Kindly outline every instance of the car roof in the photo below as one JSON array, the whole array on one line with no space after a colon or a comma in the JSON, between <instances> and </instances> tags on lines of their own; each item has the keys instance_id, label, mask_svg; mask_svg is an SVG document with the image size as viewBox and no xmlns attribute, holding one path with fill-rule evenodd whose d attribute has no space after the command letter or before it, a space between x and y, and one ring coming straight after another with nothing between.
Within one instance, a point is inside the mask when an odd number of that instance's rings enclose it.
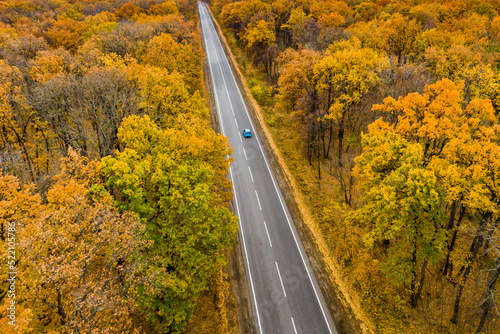
<instances>
[{"instance_id":1,"label":"car roof","mask_svg":"<svg viewBox=\"0 0 500 334\"><path fill-rule=\"evenodd\" d=\"M251 132L250 131L252 130L248 129L244 129L243 131Z\"/></svg>"}]
</instances>

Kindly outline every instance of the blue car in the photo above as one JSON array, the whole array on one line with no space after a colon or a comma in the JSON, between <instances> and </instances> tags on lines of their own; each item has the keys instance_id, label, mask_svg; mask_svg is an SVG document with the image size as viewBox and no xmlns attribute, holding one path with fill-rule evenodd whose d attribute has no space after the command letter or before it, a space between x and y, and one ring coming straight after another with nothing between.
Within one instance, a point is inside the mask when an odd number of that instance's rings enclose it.
<instances>
[{"instance_id":1,"label":"blue car","mask_svg":"<svg viewBox=\"0 0 500 334\"><path fill-rule=\"evenodd\" d=\"M243 136L246 138L252 137L252 134L250 129L243 129Z\"/></svg>"}]
</instances>

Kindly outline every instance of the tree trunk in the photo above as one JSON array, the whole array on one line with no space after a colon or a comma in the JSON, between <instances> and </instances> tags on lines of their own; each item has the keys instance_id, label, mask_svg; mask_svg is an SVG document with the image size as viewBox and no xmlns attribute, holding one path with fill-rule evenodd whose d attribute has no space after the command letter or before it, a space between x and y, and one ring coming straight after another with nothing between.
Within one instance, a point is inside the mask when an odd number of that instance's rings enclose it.
<instances>
[{"instance_id":1,"label":"tree trunk","mask_svg":"<svg viewBox=\"0 0 500 334\"><path fill-rule=\"evenodd\" d=\"M318 175L318 186L320 190L321 188L321 173L320 156L320 146L319 133L318 131L317 146L317 151Z\"/></svg>"},{"instance_id":2,"label":"tree trunk","mask_svg":"<svg viewBox=\"0 0 500 334\"><path fill-rule=\"evenodd\" d=\"M415 297L416 283L416 274L417 256L416 258L417 249L416 240L414 243L414 249L412 253L412 269L411 267L412 275L410 289L411 293L410 298L410 303L412 306L415 302L414 297Z\"/></svg>"},{"instance_id":3,"label":"tree trunk","mask_svg":"<svg viewBox=\"0 0 500 334\"><path fill-rule=\"evenodd\" d=\"M454 324L457 324L458 320L460 303L461 294L462 294L464 286L471 268L469 265L466 270L460 285L459 286L455 300L454 305L454 312L452 317L450 321Z\"/></svg>"},{"instance_id":4,"label":"tree trunk","mask_svg":"<svg viewBox=\"0 0 500 334\"><path fill-rule=\"evenodd\" d=\"M18 142L22 149L23 155L24 158L28 166L28 168L32 182L35 183L35 180L34 173L30 157L24 141L25 140L21 139L17 132L14 132L16 136Z\"/></svg>"},{"instance_id":5,"label":"tree trunk","mask_svg":"<svg viewBox=\"0 0 500 334\"><path fill-rule=\"evenodd\" d=\"M428 260L425 260L422 266L419 285L416 287L416 291L413 294L410 300L410 302L411 306L415 308L416 307L422 291L424 282L425 280L425 273L426 267L428 263Z\"/></svg>"},{"instance_id":6,"label":"tree trunk","mask_svg":"<svg viewBox=\"0 0 500 334\"><path fill-rule=\"evenodd\" d=\"M493 234L497 228L498 226L500 221L500 217L498 217L495 221L495 222L492 228L488 230L486 238L485 243L483 250L483 255L486 256L489 250L489 248L491 244L491 239Z\"/></svg>"},{"instance_id":7,"label":"tree trunk","mask_svg":"<svg viewBox=\"0 0 500 334\"><path fill-rule=\"evenodd\" d=\"M312 149L311 151L312 142L311 144L312 131L308 131L307 138L307 151L309 163L310 166L312 166Z\"/></svg>"},{"instance_id":8,"label":"tree trunk","mask_svg":"<svg viewBox=\"0 0 500 334\"><path fill-rule=\"evenodd\" d=\"M493 300L494 297L493 292L495 289L495 285L498 278L500 274L500 258L497 258L495 271L488 285L487 291L486 298L481 305L482 310L483 308L483 313L480 322L476 331L476 334L480 334L483 331L484 325L488 316L494 301Z\"/></svg>"},{"instance_id":9,"label":"tree trunk","mask_svg":"<svg viewBox=\"0 0 500 334\"><path fill-rule=\"evenodd\" d=\"M446 258L445 264L443 270L443 275L446 276L449 270L450 274L452 271L452 265L450 259L451 254L454 248L458 233L458 230L455 230L454 232L451 240L447 247L448 251ZM456 209L458 205L459 207L459 215L458 219L456 223L456 228L458 228L465 214L465 208L460 204L455 206ZM447 227L446 226L447 230L450 230L454 228L454 220L455 213L453 212L450 216ZM452 211L453 209L453 203L452 205Z\"/></svg>"},{"instance_id":10,"label":"tree trunk","mask_svg":"<svg viewBox=\"0 0 500 334\"><path fill-rule=\"evenodd\" d=\"M454 224L456 211L457 207L457 200L454 200L452 203L450 210L450 215L447 226L446 227L447 230L451 230L452 229Z\"/></svg>"},{"instance_id":11,"label":"tree trunk","mask_svg":"<svg viewBox=\"0 0 500 334\"><path fill-rule=\"evenodd\" d=\"M487 226L487 223L490 218L491 214L481 219L481 222L479 226L471 246L470 252L472 253L472 257L470 261L459 270L459 276L462 276L457 293L454 304L454 312L452 317L450 321L455 325L458 321L461 295L467 279L470 272L473 264L477 256L479 249L481 246L484 238L483 234Z\"/></svg>"},{"instance_id":12,"label":"tree trunk","mask_svg":"<svg viewBox=\"0 0 500 334\"><path fill-rule=\"evenodd\" d=\"M325 159L326 151L325 132L325 128L323 125L323 120L321 120L319 122L320 130L321 144L323 153L322 155Z\"/></svg>"},{"instance_id":13,"label":"tree trunk","mask_svg":"<svg viewBox=\"0 0 500 334\"><path fill-rule=\"evenodd\" d=\"M66 315L63 307L62 296L62 295L59 288L56 288L57 296L57 311L61 318L60 321L60 323L62 326L66 324Z\"/></svg>"},{"instance_id":14,"label":"tree trunk","mask_svg":"<svg viewBox=\"0 0 500 334\"><path fill-rule=\"evenodd\" d=\"M344 130L342 125L341 125L338 132L338 166L341 167L342 165L342 150L343 144Z\"/></svg>"},{"instance_id":15,"label":"tree trunk","mask_svg":"<svg viewBox=\"0 0 500 334\"><path fill-rule=\"evenodd\" d=\"M352 166L349 173L349 181L348 196L346 204L350 206L351 205L352 195L352 191L354 184L353 186L354 181L354 177L352 175Z\"/></svg>"},{"instance_id":16,"label":"tree trunk","mask_svg":"<svg viewBox=\"0 0 500 334\"><path fill-rule=\"evenodd\" d=\"M450 260L450 256L455 244L457 238L458 230L455 230L452 237L451 241L448 246L448 252L446 257L445 264L443 270L443 274L445 277L448 273L448 268L451 274L452 270L452 265Z\"/></svg>"},{"instance_id":17,"label":"tree trunk","mask_svg":"<svg viewBox=\"0 0 500 334\"><path fill-rule=\"evenodd\" d=\"M325 159L328 159L331 146L333 135L333 129L332 122L330 119L328 122L329 136L327 148L327 150L325 154Z\"/></svg>"},{"instance_id":18,"label":"tree trunk","mask_svg":"<svg viewBox=\"0 0 500 334\"><path fill-rule=\"evenodd\" d=\"M48 175L49 171L49 167L50 151L50 146L48 137L47 137L44 132L40 127L39 130L44 140L45 150L47 157L47 161L45 164L45 171Z\"/></svg>"}]
</instances>

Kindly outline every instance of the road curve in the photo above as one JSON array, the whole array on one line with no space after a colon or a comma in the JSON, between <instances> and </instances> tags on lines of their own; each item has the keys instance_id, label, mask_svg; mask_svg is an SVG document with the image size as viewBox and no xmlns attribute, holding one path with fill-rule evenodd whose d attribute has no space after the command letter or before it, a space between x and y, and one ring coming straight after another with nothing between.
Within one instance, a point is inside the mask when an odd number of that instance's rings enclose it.
<instances>
[{"instance_id":1,"label":"road curve","mask_svg":"<svg viewBox=\"0 0 500 334\"><path fill-rule=\"evenodd\" d=\"M336 334L337 331L294 225L290 214L269 164L240 92L205 4L198 1L198 7L206 56L209 67L219 120L223 134L227 137L234 148L232 156L235 160L230 169L230 175L234 188L234 202L239 219L241 243L255 323L256 331L263 334L280 333L286 334L319 333ZM252 128L253 138L242 137L242 129Z\"/></svg>"}]
</instances>

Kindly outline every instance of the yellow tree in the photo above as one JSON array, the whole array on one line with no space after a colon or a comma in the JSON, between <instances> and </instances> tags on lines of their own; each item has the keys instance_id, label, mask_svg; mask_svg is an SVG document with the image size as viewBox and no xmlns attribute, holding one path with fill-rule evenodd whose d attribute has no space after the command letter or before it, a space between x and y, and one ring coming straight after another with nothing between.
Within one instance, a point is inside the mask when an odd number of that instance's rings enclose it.
<instances>
[{"instance_id":1,"label":"yellow tree","mask_svg":"<svg viewBox=\"0 0 500 334\"><path fill-rule=\"evenodd\" d=\"M280 46L285 48L291 46L291 36L288 29L280 28L285 24L289 17L291 13L293 6L293 2L286 0L279 0L277 1L273 1L272 6L272 11L275 18L274 23L275 21L275 28L276 37Z\"/></svg>"},{"instance_id":2,"label":"yellow tree","mask_svg":"<svg viewBox=\"0 0 500 334\"><path fill-rule=\"evenodd\" d=\"M62 74L68 74L70 67L71 57L68 51L61 49L57 49L59 50L43 51L38 52L36 57L31 63L32 67L30 73L34 80L38 82L45 82L57 75Z\"/></svg>"},{"instance_id":3,"label":"yellow tree","mask_svg":"<svg viewBox=\"0 0 500 334\"><path fill-rule=\"evenodd\" d=\"M252 47L263 48L267 47L276 42L276 37L274 31L271 27L270 23L264 20L260 20L254 24L248 26L242 38L245 41L247 48L252 49Z\"/></svg>"},{"instance_id":4,"label":"yellow tree","mask_svg":"<svg viewBox=\"0 0 500 334\"><path fill-rule=\"evenodd\" d=\"M474 52L468 48L462 45L453 45L447 50L435 47L430 47L425 51L424 56L432 72L440 78L447 78L455 81L455 77L464 78L461 74L468 71L472 67L480 63L481 59L480 55Z\"/></svg>"},{"instance_id":5,"label":"yellow tree","mask_svg":"<svg viewBox=\"0 0 500 334\"><path fill-rule=\"evenodd\" d=\"M83 42L87 41L90 37L100 32L111 31L115 29L118 25L116 22L116 17L114 14L107 12L102 12L92 16L87 16L84 21L88 26L88 28L81 37L82 41Z\"/></svg>"},{"instance_id":6,"label":"yellow tree","mask_svg":"<svg viewBox=\"0 0 500 334\"><path fill-rule=\"evenodd\" d=\"M368 22L360 21L353 24L346 29L353 34L357 38L361 41L361 46L379 51L386 51L386 38L382 29L381 28L381 22L375 19Z\"/></svg>"},{"instance_id":7,"label":"yellow tree","mask_svg":"<svg viewBox=\"0 0 500 334\"><path fill-rule=\"evenodd\" d=\"M434 254L441 258L444 254L444 244L441 237L441 230L449 231L448 246L448 255L452 250L457 236L456 231L461 220L465 211L473 215L480 213L481 218L477 222L477 233L471 247L471 261L475 259L481 240L480 236L487 224L491 224L491 217L495 213L489 193L493 186L484 184L487 179L482 171L487 171L486 166L480 167L482 158L488 161L497 161L491 155L483 153L486 147L497 150L496 122L493 108L489 100L473 99L467 102L461 94L463 87L445 79L427 87L423 94L413 93L398 99L386 98L383 105L374 106L374 110L382 112L395 124L390 125L380 120L369 129L375 133L368 135L363 155L356 161L360 164L355 171L367 196L371 196L369 192L381 193L380 185L393 175L394 166L403 166L405 154L395 151L407 146L418 153L411 165L427 175L434 190L434 198L431 193L425 196L428 200L435 198L435 219L445 203L451 206L446 226L442 220L434 227L437 234L427 241L437 242ZM424 193L423 189L417 193L405 192L401 198L408 202ZM461 268L457 274L464 282L471 268L470 263ZM372 208L374 204L367 204L361 212L378 216L377 209ZM393 205L391 194L381 198L387 202L378 204L385 208ZM427 263L425 258L423 262L421 276L422 280ZM458 302L464 286L460 284L457 294ZM410 300L414 306L418 295L412 295ZM420 200L420 205L430 205L426 201ZM425 182L412 181L421 187ZM424 211L430 215L431 206ZM404 224L410 224L415 220L411 219ZM412 210L419 206L411 205ZM460 207L460 214L455 214ZM416 274L414 261L413 272Z\"/></svg>"},{"instance_id":8,"label":"yellow tree","mask_svg":"<svg viewBox=\"0 0 500 334\"><path fill-rule=\"evenodd\" d=\"M161 16L177 14L179 13L176 2L172 0L170 0L163 3L154 5L149 8L148 13L151 15L157 16Z\"/></svg>"},{"instance_id":9,"label":"yellow tree","mask_svg":"<svg viewBox=\"0 0 500 334\"><path fill-rule=\"evenodd\" d=\"M500 148L498 144L500 137L500 127L491 107L488 102L481 103L477 100L473 100L467 108L468 122L461 126L466 129L463 134L450 142L445 152L448 164L444 163L438 166L444 182L454 195L460 199L471 218L471 223L463 228L471 230L473 238L465 259L460 260L458 255L457 263L461 266L454 272L450 269L449 278L458 285L453 310L452 323L458 323L462 296L467 281L475 265L476 260L482 255L483 259L477 266L488 269L491 262L497 260L498 256L494 251L490 252L491 241L498 232L497 228L500 222L498 209L500 192L500 182L498 182L500 163ZM485 318L488 314L490 305L483 304L484 313L481 321L484 325ZM457 238L455 231L451 242L455 242ZM453 262L453 255L451 255L447 262ZM450 246L449 253L454 249ZM493 257L488 258L488 252Z\"/></svg>"},{"instance_id":10,"label":"yellow tree","mask_svg":"<svg viewBox=\"0 0 500 334\"><path fill-rule=\"evenodd\" d=\"M289 113L297 118L305 134L307 153L310 165L312 162L314 144L313 140L318 127L319 107L318 94L315 81L313 68L321 56L318 52L304 49L297 51L291 49L287 49L282 53L278 59L280 66L280 76L278 82L279 89L278 100L278 107Z\"/></svg>"},{"instance_id":11,"label":"yellow tree","mask_svg":"<svg viewBox=\"0 0 500 334\"><path fill-rule=\"evenodd\" d=\"M127 19L131 19L143 12L143 11L139 6L135 5L132 3L125 3L120 7L115 10L114 14L119 18Z\"/></svg>"},{"instance_id":12,"label":"yellow tree","mask_svg":"<svg viewBox=\"0 0 500 334\"><path fill-rule=\"evenodd\" d=\"M349 126L353 116L353 108L361 102L363 95L380 82L378 73L384 64L383 58L379 56L376 52L370 49L359 47L359 41L354 40L350 43L340 43L332 45L326 55L314 67L314 73L316 82L316 88L323 98L321 107L325 112L325 118L331 131L335 130L337 135L338 143L338 147L337 162L340 167L342 164L342 157L344 136L345 132ZM328 144L324 149L324 155L328 158L331 142L331 135Z\"/></svg>"},{"instance_id":13,"label":"yellow tree","mask_svg":"<svg viewBox=\"0 0 500 334\"><path fill-rule=\"evenodd\" d=\"M17 68L6 65L3 61L0 61L0 123L2 130L0 133L0 137L2 148L6 152L14 150L18 152L24 161L25 171L29 179L33 182L38 178L38 172L42 170L47 170L48 166L47 162L49 146L43 140L44 135L47 139L49 135L45 125L40 119L36 113L30 106L26 98L23 94L23 89L25 84L20 72ZM15 171L24 177L22 170Z\"/></svg>"},{"instance_id":14,"label":"yellow tree","mask_svg":"<svg viewBox=\"0 0 500 334\"><path fill-rule=\"evenodd\" d=\"M198 90L193 94L189 93L187 85L184 82L184 76L175 71L171 73L166 69L147 65L148 66L136 66L131 69L131 77L137 84L140 94L143 99L143 107L153 120L164 127L169 127L178 128L182 126L179 121L181 118L208 119L208 110Z\"/></svg>"},{"instance_id":15,"label":"yellow tree","mask_svg":"<svg viewBox=\"0 0 500 334\"><path fill-rule=\"evenodd\" d=\"M292 9L290 16L287 22L280 27L283 29L290 29L292 36L292 41L295 47L304 48L313 45L316 41L319 31L315 19L307 15L301 7L296 8Z\"/></svg>"},{"instance_id":16,"label":"yellow tree","mask_svg":"<svg viewBox=\"0 0 500 334\"><path fill-rule=\"evenodd\" d=\"M312 1L310 9L310 16L315 19L324 27L338 27L344 25L345 21L350 19L354 16L354 12L351 8L346 2L342 1Z\"/></svg>"},{"instance_id":17,"label":"yellow tree","mask_svg":"<svg viewBox=\"0 0 500 334\"><path fill-rule=\"evenodd\" d=\"M155 37L147 44L145 54L141 57L144 64L166 68L171 74L175 71L182 75L183 81L187 84L189 92L192 93L196 90L200 89L201 71L200 72L201 51L190 44L186 43L177 43L170 34L163 34Z\"/></svg>"},{"instance_id":18,"label":"yellow tree","mask_svg":"<svg viewBox=\"0 0 500 334\"><path fill-rule=\"evenodd\" d=\"M446 78L431 85L427 86L423 94L413 93L407 95L396 100L390 97L385 99L383 105L375 105L373 109L386 115L397 121L395 130L409 140L420 142L424 147L424 158L427 165L435 157L441 155L446 145L454 138L460 135L460 131L474 131L469 127L465 128L461 127L470 121L467 116L469 112L477 113L484 121L492 122L495 118L490 100L475 99L471 101L464 101L464 96L462 95L463 83L457 85Z\"/></svg>"},{"instance_id":19,"label":"yellow tree","mask_svg":"<svg viewBox=\"0 0 500 334\"><path fill-rule=\"evenodd\" d=\"M484 60L482 55L463 45L452 45L449 49L445 50L440 48L430 47L425 51L424 56L431 71L439 78L447 78L458 84L464 80L464 98L467 102L475 98L487 98L491 100L497 115L500 111L500 78L497 72L488 64Z\"/></svg>"},{"instance_id":20,"label":"yellow tree","mask_svg":"<svg viewBox=\"0 0 500 334\"><path fill-rule=\"evenodd\" d=\"M385 36L386 52L395 54L398 58L398 62L401 64L405 62L407 57L411 55L415 55L416 49L416 41L421 32L421 28L419 24L416 20L410 20L399 13L394 13L384 24L383 29Z\"/></svg>"},{"instance_id":21,"label":"yellow tree","mask_svg":"<svg viewBox=\"0 0 500 334\"><path fill-rule=\"evenodd\" d=\"M384 240L388 246L386 251L387 256L382 267L383 272L397 285L409 286L410 296L410 304L415 307L419 299L425 280L426 269L429 262L435 263L444 256L444 250L446 241L445 216L443 208L444 198L433 171L427 169L423 162L424 150L420 144L410 142L395 131L394 127L379 120L369 126L369 133L363 136L363 153L355 159L356 164L353 173L359 182L359 186L363 191L362 200L365 204L350 217L363 225L369 230L364 239L365 244L370 248ZM417 267L419 262L423 263L419 272Z\"/></svg>"},{"instance_id":22,"label":"yellow tree","mask_svg":"<svg viewBox=\"0 0 500 334\"><path fill-rule=\"evenodd\" d=\"M241 1L230 3L224 6L221 11L220 16L224 26L230 29L234 32L235 38L241 37L241 36L248 24L254 20L265 19L263 20L271 21L272 15L272 6L260 0L247 0L245 1Z\"/></svg>"},{"instance_id":23,"label":"yellow tree","mask_svg":"<svg viewBox=\"0 0 500 334\"><path fill-rule=\"evenodd\" d=\"M490 25L490 30L493 36L497 41L500 40L500 16L498 16L491 20Z\"/></svg>"},{"instance_id":24,"label":"yellow tree","mask_svg":"<svg viewBox=\"0 0 500 334\"><path fill-rule=\"evenodd\" d=\"M296 51L292 49L287 49L282 53L278 59L280 66L280 75L278 83L279 89L279 106L285 111L297 113L301 117L310 112L314 113L317 108L314 101L316 92L316 86L314 80L314 76L313 67L321 57L318 52L310 50L302 50Z\"/></svg>"},{"instance_id":25,"label":"yellow tree","mask_svg":"<svg viewBox=\"0 0 500 334\"><path fill-rule=\"evenodd\" d=\"M146 16L146 15L137 19L137 23L144 23L153 28L155 32L159 35L163 33L169 34L177 43L185 44L186 43L197 45L198 38L196 28L193 21L186 21L182 15L153 16Z\"/></svg>"},{"instance_id":26,"label":"yellow tree","mask_svg":"<svg viewBox=\"0 0 500 334\"><path fill-rule=\"evenodd\" d=\"M39 195L34 195L34 190L32 186L22 186L20 181L16 177L8 175L2 175L0 178L0 246L7 251L0 254L0 260L3 264L0 273L0 289L2 292L2 297L0 303L0 313L3 317L0 321L0 326L7 333L28 332L29 328L32 327L33 316L35 305L21 301L25 297L22 291L20 280L20 275L23 268L21 261L22 257L19 247L19 243L21 235L21 228L32 222L39 210L41 199ZM10 313L8 307L12 308L11 300L15 302L16 323L15 327L8 324L11 319L6 316ZM10 280L14 278L14 299L12 294L8 294L10 287ZM13 272L16 274L8 274ZM23 280L27 278L23 276Z\"/></svg>"},{"instance_id":27,"label":"yellow tree","mask_svg":"<svg viewBox=\"0 0 500 334\"><path fill-rule=\"evenodd\" d=\"M255 23L252 23L248 25L242 38L248 50L252 53L256 64L262 61L267 76L270 77L275 58L272 54L273 54L271 46L276 44L276 36L274 28L271 22L268 22L264 20L260 20Z\"/></svg>"}]
</instances>

